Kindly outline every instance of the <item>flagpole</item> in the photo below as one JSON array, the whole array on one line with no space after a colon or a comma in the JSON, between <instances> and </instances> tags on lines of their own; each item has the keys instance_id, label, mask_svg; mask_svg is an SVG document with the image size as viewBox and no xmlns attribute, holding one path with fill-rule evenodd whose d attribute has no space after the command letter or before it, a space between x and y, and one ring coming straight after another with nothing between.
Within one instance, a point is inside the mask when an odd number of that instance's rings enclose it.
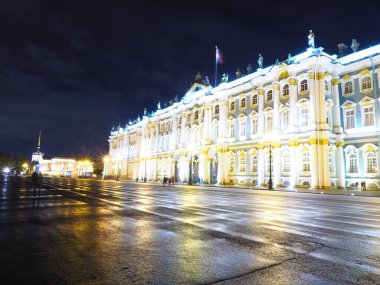
<instances>
[{"instance_id":1,"label":"flagpole","mask_svg":"<svg viewBox=\"0 0 380 285\"><path fill-rule=\"evenodd\" d=\"M215 52L215 83L214 88L216 87L217 81L217 66L218 62L217 57L217 53L218 49L216 45L215 48L216 49Z\"/></svg>"}]
</instances>

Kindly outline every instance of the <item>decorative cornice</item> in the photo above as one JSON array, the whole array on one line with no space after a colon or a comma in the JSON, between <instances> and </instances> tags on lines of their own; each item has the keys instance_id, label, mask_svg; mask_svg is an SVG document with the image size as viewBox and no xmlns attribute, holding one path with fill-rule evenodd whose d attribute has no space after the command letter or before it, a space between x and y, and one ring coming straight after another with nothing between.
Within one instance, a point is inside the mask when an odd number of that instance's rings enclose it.
<instances>
[{"instance_id":1,"label":"decorative cornice","mask_svg":"<svg viewBox=\"0 0 380 285\"><path fill-rule=\"evenodd\" d=\"M359 74L362 75L370 74L370 71L368 69L364 69L362 70L361 70Z\"/></svg>"},{"instance_id":2,"label":"decorative cornice","mask_svg":"<svg viewBox=\"0 0 380 285\"><path fill-rule=\"evenodd\" d=\"M291 140L293 141L289 141L288 144L290 146L292 146L297 147L299 144L300 143L296 140Z\"/></svg>"},{"instance_id":3,"label":"decorative cornice","mask_svg":"<svg viewBox=\"0 0 380 285\"><path fill-rule=\"evenodd\" d=\"M345 74L347 75L345 75L341 78L344 80L348 80L352 78L351 75Z\"/></svg>"},{"instance_id":4,"label":"decorative cornice","mask_svg":"<svg viewBox=\"0 0 380 285\"><path fill-rule=\"evenodd\" d=\"M310 145L316 145L317 143L317 139L313 138L311 139L309 139L308 142Z\"/></svg>"}]
</instances>

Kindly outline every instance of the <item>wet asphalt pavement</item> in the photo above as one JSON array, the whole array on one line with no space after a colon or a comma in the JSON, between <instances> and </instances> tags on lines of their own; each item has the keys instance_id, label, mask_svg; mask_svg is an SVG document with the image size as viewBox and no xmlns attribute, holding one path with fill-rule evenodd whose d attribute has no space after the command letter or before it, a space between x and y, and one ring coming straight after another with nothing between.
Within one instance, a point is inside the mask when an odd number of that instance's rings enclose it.
<instances>
[{"instance_id":1,"label":"wet asphalt pavement","mask_svg":"<svg viewBox=\"0 0 380 285\"><path fill-rule=\"evenodd\" d=\"M159 185L106 181L55 179L48 180L42 188L40 198L33 198L32 186L27 178L15 178L1 184L0 217L0 284L303 284L380 284L380 198L277 192L242 189L188 186L163 187Z\"/></svg>"}]
</instances>

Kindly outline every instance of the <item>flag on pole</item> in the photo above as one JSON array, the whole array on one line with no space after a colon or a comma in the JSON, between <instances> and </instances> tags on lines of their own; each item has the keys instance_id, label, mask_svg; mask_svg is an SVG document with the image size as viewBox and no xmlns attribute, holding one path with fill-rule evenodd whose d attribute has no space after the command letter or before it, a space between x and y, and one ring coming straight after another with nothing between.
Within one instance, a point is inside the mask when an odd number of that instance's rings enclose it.
<instances>
[{"instance_id":1,"label":"flag on pole","mask_svg":"<svg viewBox=\"0 0 380 285\"><path fill-rule=\"evenodd\" d=\"M216 64L223 64L223 60L222 55L217 46L215 47L216 49Z\"/></svg>"}]
</instances>

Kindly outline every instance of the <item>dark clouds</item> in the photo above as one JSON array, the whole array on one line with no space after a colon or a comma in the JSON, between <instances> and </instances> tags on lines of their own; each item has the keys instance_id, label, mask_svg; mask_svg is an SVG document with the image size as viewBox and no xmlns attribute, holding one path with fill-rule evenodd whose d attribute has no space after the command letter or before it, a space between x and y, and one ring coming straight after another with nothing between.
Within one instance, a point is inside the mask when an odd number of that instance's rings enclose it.
<instances>
[{"instance_id":1,"label":"dark clouds","mask_svg":"<svg viewBox=\"0 0 380 285\"><path fill-rule=\"evenodd\" d=\"M142 113L145 106L151 111L156 105L158 100L162 102L171 98L176 94L183 96L198 71L213 78L214 58L214 45L218 44L223 53L225 62L219 71L229 73L231 78L239 66L243 71L250 62L255 68L258 53L263 53L265 66L271 64L278 58L285 59L288 53L294 54L305 50L308 30L313 29L316 35L316 43L330 53L335 53L337 44L341 42L349 43L354 35L364 47L379 43L379 23L376 19L380 8L367 1L316 1L195 1L89 1L1 1L0 14L0 151L28 155L34 150L36 137L41 128L43 133L43 151L49 155L85 155L107 151L107 137L112 126L124 123Z\"/></svg>"}]
</instances>

